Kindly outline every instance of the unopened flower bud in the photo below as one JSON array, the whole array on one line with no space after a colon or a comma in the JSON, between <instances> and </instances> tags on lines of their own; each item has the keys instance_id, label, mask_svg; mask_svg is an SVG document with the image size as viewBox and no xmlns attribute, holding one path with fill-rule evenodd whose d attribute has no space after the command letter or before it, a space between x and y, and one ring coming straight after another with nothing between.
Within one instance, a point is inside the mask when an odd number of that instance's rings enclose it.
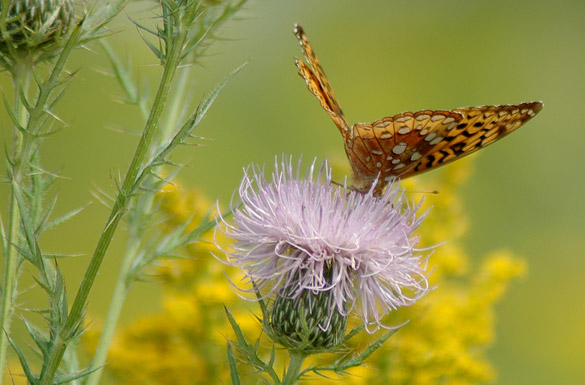
<instances>
[{"instance_id":1,"label":"unopened flower bud","mask_svg":"<svg viewBox=\"0 0 585 385\"><path fill-rule=\"evenodd\" d=\"M313 351L330 349L336 347L344 337L347 323L347 315L341 314L338 309L332 301L332 291L321 291L314 293L309 290L305 290L295 297L291 297L283 293L277 295L271 310L270 327L274 339L289 349L302 351L306 353Z\"/></svg>"},{"instance_id":2,"label":"unopened flower bud","mask_svg":"<svg viewBox=\"0 0 585 385\"><path fill-rule=\"evenodd\" d=\"M73 13L73 8L71 0L12 0L9 4L4 29L0 31L0 54L6 57L14 57L14 55L30 55L36 60L48 58L56 53L64 40L62 37L68 32ZM0 11L2 11L2 3L0 3Z\"/></svg>"}]
</instances>

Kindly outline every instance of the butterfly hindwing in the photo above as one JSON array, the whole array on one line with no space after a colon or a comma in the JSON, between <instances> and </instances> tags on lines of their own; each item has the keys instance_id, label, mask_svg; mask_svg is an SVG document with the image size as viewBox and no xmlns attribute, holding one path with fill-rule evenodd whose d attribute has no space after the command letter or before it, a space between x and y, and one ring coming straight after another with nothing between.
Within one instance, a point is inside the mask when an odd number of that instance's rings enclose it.
<instances>
[{"instance_id":1,"label":"butterfly hindwing","mask_svg":"<svg viewBox=\"0 0 585 385\"><path fill-rule=\"evenodd\" d=\"M352 129L352 140L345 146L354 172L364 184L367 179L371 185L373 179L380 175L382 185L392 177L406 175L441 139L440 133L456 126L462 118L461 114L449 111L437 110L438 111L424 110L413 113L406 112L390 117L385 117L370 124L362 123L355 124Z\"/></svg>"}]
</instances>

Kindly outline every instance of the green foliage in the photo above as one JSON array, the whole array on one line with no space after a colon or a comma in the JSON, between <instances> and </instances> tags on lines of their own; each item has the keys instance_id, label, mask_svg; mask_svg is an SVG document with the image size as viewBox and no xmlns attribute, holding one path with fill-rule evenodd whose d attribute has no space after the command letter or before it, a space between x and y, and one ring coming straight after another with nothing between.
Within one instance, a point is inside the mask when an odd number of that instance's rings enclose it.
<instances>
[{"instance_id":1,"label":"green foliage","mask_svg":"<svg viewBox=\"0 0 585 385\"><path fill-rule=\"evenodd\" d=\"M276 348L272 346L267 363L263 358L267 352L260 352L259 347L261 343L260 337L253 346L249 343L237 322L229 310L225 308L227 318L236 337L236 341L228 341L227 350L228 361L232 380L232 384L240 384L235 355L232 349L232 345L235 347L243 364L253 367L255 372L264 383L281 384L295 384L305 375L312 373L322 376L329 371L341 375L348 374L347 369L364 365L366 359L383 346L388 339L399 330L399 327L391 329L369 345L359 353L351 354L347 353L350 340L364 330L363 325L355 328L345 335L341 344L328 348L323 347L318 351L314 349L308 352L302 349L294 348L289 348L290 363L281 381L275 368L276 360ZM327 365L322 364L312 365L301 371L301 365L306 355L317 353L333 353L339 356L335 361ZM265 332L272 333L269 323L263 322ZM261 307L266 312L264 301L260 300ZM307 339L306 344L312 344ZM296 360L300 360L295 367ZM271 337L274 341L278 340ZM268 378L272 379L270 383Z\"/></svg>"},{"instance_id":2,"label":"green foliage","mask_svg":"<svg viewBox=\"0 0 585 385\"><path fill-rule=\"evenodd\" d=\"M56 258L66 254L45 252L39 242L41 235L78 214L81 208L57 217L52 214L58 198L50 191L58 175L43 168L41 160L43 142L59 131L64 124L53 111L75 75L66 72L67 62L73 49L108 35L107 25L124 8L126 1L97 2L80 18L72 14L73 5L68 1L3 1L0 5L0 62L12 77L14 88L14 101L4 96L5 109L14 126L14 141L7 157L7 179L11 190L6 231L2 227L5 264L2 297L1 327L5 331L0 338L0 378L6 366L6 346L10 344L18 357L28 382L32 384L76 383L87 376L87 384L97 383L124 299L133 281L144 278L143 269L160 259L173 256L178 248L198 241L203 233L214 225L209 215L194 230L180 225L174 231L152 238L147 230L157 221L155 193L163 188L175 174L163 176L161 168L174 166L167 157L179 146L189 144L193 132L227 83L242 67L232 72L209 93L185 122L179 123L172 113L174 105L167 107L177 72L185 61L193 62L214 39L213 31L243 5L244 1L214 6L201 2L161 1L161 26L155 34L161 48L152 50L164 67L155 99L150 103L147 93L139 93L129 70L104 43L105 50L129 102L138 106L145 118L145 124L133 158L124 179L118 184L116 196L111 200L111 211L92 256L80 287L70 308L64 278ZM79 339L84 330L84 317L88 297L114 234L122 218L128 218L129 242L110 309L100 345L90 366L84 369L79 367L76 350ZM47 323L43 328L24 317L24 325L35 345L35 350L41 365L38 371L23 349L11 339L10 326L18 296L18 278L24 266L32 267L34 281L45 294L48 308L37 311ZM46 69L40 69L37 65L41 58L46 62ZM184 104L182 99L174 97L171 103Z\"/></svg>"},{"instance_id":3,"label":"green foliage","mask_svg":"<svg viewBox=\"0 0 585 385\"><path fill-rule=\"evenodd\" d=\"M348 356L342 356L328 366L315 366L304 371L306 372L311 371L317 374L321 374L327 371L331 371L337 374L348 374L347 369L364 365L366 359L377 350L394 334L400 329L398 327L387 332L378 339L370 344L361 352L357 354ZM348 341L356 334L350 333L345 340ZM355 331L362 330L362 328L356 328Z\"/></svg>"},{"instance_id":4,"label":"green foliage","mask_svg":"<svg viewBox=\"0 0 585 385\"><path fill-rule=\"evenodd\" d=\"M227 358L229 362L233 360L233 354L231 350L231 345L234 346L246 364L253 367L260 376L265 374L273 380L272 384L280 384L281 382L277 373L273 367L275 360L275 348L273 345L271 352L269 361L265 362L262 358L258 350L260 342L259 338L253 346L248 342L236 320L227 308L225 308L227 318L236 336L237 340L232 342L228 341L230 347L228 350L228 357L231 355L232 358ZM238 382L232 382L235 384L239 382L239 378L235 369L230 362L230 368L232 380L236 377ZM258 376L268 383L266 378Z\"/></svg>"}]
</instances>

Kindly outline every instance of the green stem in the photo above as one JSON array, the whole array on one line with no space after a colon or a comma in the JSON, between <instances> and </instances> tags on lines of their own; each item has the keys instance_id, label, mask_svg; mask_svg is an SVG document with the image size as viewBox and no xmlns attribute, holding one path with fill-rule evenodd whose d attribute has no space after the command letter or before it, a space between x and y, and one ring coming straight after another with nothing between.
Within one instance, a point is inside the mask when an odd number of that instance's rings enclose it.
<instances>
[{"instance_id":1,"label":"green stem","mask_svg":"<svg viewBox=\"0 0 585 385\"><path fill-rule=\"evenodd\" d=\"M88 375L85 385L98 385L102 373L102 369L105 364L109 348L124 304L132 283L130 275L131 268L139 249L140 244L138 240L131 240L126 251L114 290L98 345L89 369L92 373Z\"/></svg>"},{"instance_id":2,"label":"green stem","mask_svg":"<svg viewBox=\"0 0 585 385\"><path fill-rule=\"evenodd\" d=\"M299 377L301 370L302 365L306 357L306 356L299 352L289 351L290 355L290 359L288 368L282 382L282 385L294 385L298 383Z\"/></svg>"},{"instance_id":3,"label":"green stem","mask_svg":"<svg viewBox=\"0 0 585 385\"><path fill-rule=\"evenodd\" d=\"M64 358L64 371L67 373L75 373L80 371L80 367L79 360L77 355L78 349L78 345L79 341L76 341L76 343L69 346L65 353ZM69 385L78 385L83 383L82 379L77 378L67 383Z\"/></svg>"},{"instance_id":4,"label":"green stem","mask_svg":"<svg viewBox=\"0 0 585 385\"><path fill-rule=\"evenodd\" d=\"M139 250L141 233L139 229L142 225L141 223L129 223L131 235L118 277L117 281L108 310L99 343L89 369L92 373L87 378L85 385L97 385L101 377L102 368L105 364L109 348L124 304L132 283L131 269ZM160 135L157 136L158 144L162 144L171 136L172 128L176 127L184 95L188 82L190 72L188 67L179 70L169 105L169 110L162 125ZM136 210L136 217L143 217L152 211L152 202L155 195L151 192L145 192L140 201L132 210Z\"/></svg>"},{"instance_id":5,"label":"green stem","mask_svg":"<svg viewBox=\"0 0 585 385\"><path fill-rule=\"evenodd\" d=\"M152 139L157 131L159 120L167 99L174 75L180 62L182 51L188 32L186 28L179 28L178 32L169 48L160 85L153 103L153 107L134 155L116 199L105 227L99 239L92 257L74 301L66 323L64 327L55 339L48 361L41 372L40 385L48 385L52 383L68 343L82 325L80 325L89 294L107 250L119 223L127 209L131 198L139 186L141 181L136 178L140 174L150 152Z\"/></svg>"},{"instance_id":6,"label":"green stem","mask_svg":"<svg viewBox=\"0 0 585 385\"><path fill-rule=\"evenodd\" d=\"M14 301L16 293L17 275L17 268L18 264L17 257L18 253L16 247L19 243L20 213L13 185L20 183L23 176L22 160L23 148L22 134L15 124L13 136L13 148L12 161L16 163L16 167L11 167L11 190L8 211L8 221L7 238L4 242L5 251L4 272L2 291L2 304L0 314L0 382L3 377L5 368L7 364L7 353L8 339L10 335L11 322L14 309ZM21 92L27 93L31 75L31 69L28 62L22 60L13 71L14 97L14 106L19 124L25 127L28 116L25 107L21 101Z\"/></svg>"},{"instance_id":7,"label":"green stem","mask_svg":"<svg viewBox=\"0 0 585 385\"><path fill-rule=\"evenodd\" d=\"M175 86L173 89L173 95L170 101L168 112L162 126L163 131L160 138L163 142L171 138L175 131L178 124L180 114L186 100L185 93L189 83L190 72L191 67L187 66L179 69Z\"/></svg>"}]
</instances>

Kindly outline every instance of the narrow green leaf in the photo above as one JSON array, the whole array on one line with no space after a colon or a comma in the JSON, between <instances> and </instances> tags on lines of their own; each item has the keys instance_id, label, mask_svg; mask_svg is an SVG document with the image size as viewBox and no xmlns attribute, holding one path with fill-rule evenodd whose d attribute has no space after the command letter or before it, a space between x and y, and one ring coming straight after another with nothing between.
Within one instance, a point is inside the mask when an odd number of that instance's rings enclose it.
<instances>
[{"instance_id":1,"label":"narrow green leaf","mask_svg":"<svg viewBox=\"0 0 585 385\"><path fill-rule=\"evenodd\" d=\"M14 174L13 171L16 163L12 156L12 151L8 149L7 143L5 141L4 146L5 157L7 161L8 169L5 182L8 183L12 180Z\"/></svg>"},{"instance_id":2,"label":"narrow green leaf","mask_svg":"<svg viewBox=\"0 0 585 385\"><path fill-rule=\"evenodd\" d=\"M64 259L75 258L79 257L86 256L86 254L80 253L75 254L69 253L47 252L43 252L42 257L43 259L48 260L55 260Z\"/></svg>"},{"instance_id":3,"label":"narrow green leaf","mask_svg":"<svg viewBox=\"0 0 585 385\"><path fill-rule=\"evenodd\" d=\"M10 344L12 348L18 356L21 366L28 380L29 384L33 385L37 384L39 379L35 377L33 373L28 365L26 358L22 352L14 342L11 337L7 334L7 339Z\"/></svg>"},{"instance_id":4,"label":"narrow green leaf","mask_svg":"<svg viewBox=\"0 0 585 385\"><path fill-rule=\"evenodd\" d=\"M268 366L272 367L274 365L276 353L276 349L274 345L272 345L272 347L270 357L268 364Z\"/></svg>"},{"instance_id":5,"label":"narrow green leaf","mask_svg":"<svg viewBox=\"0 0 585 385\"><path fill-rule=\"evenodd\" d=\"M70 53L79 43L79 38L83 29L82 26L84 19L81 19L71 31L71 33L64 46L48 77L46 82L39 82L40 92L33 110L43 109L53 88L59 83L59 78L64 68ZM38 76L35 71L35 79Z\"/></svg>"},{"instance_id":6,"label":"narrow green leaf","mask_svg":"<svg viewBox=\"0 0 585 385\"><path fill-rule=\"evenodd\" d=\"M143 34L139 32L140 37L141 37L144 42L159 60L163 61L164 57L164 55L162 54L160 49L158 48L147 39ZM141 29L147 31L156 35L156 34L143 27L137 23L134 23Z\"/></svg>"},{"instance_id":7,"label":"narrow green leaf","mask_svg":"<svg viewBox=\"0 0 585 385\"><path fill-rule=\"evenodd\" d=\"M28 102L28 97L24 89L21 89L19 94L21 102L26 110L29 111L30 111L32 107L29 101Z\"/></svg>"},{"instance_id":8,"label":"narrow green leaf","mask_svg":"<svg viewBox=\"0 0 585 385\"><path fill-rule=\"evenodd\" d=\"M247 62L234 70L207 95L199 105L196 111L190 118L173 137L170 142L161 149L144 167L136 178L134 187L138 188L141 184L145 176L151 172L155 167L163 162L172 149L173 149L184 140L201 121L221 91L227 84L247 63Z\"/></svg>"},{"instance_id":9,"label":"narrow green leaf","mask_svg":"<svg viewBox=\"0 0 585 385\"><path fill-rule=\"evenodd\" d=\"M49 343L46 335L43 331L32 324L25 318L22 318L26 329L33 340L40 350L43 356L44 356L48 353Z\"/></svg>"},{"instance_id":10,"label":"narrow green leaf","mask_svg":"<svg viewBox=\"0 0 585 385\"><path fill-rule=\"evenodd\" d=\"M139 106L142 112L146 113L144 102L147 98L143 95L140 94L138 85L133 81L129 55L125 61L125 65L122 61L105 41L102 41L101 44L107 56L114 71L115 76L126 95L126 98L129 103Z\"/></svg>"},{"instance_id":11,"label":"narrow green leaf","mask_svg":"<svg viewBox=\"0 0 585 385\"><path fill-rule=\"evenodd\" d=\"M363 324L359 326L354 328L348 333L346 334L341 342L341 344L345 344L346 343L352 338L356 335L360 333L364 329L364 325Z\"/></svg>"},{"instance_id":12,"label":"narrow green leaf","mask_svg":"<svg viewBox=\"0 0 585 385\"><path fill-rule=\"evenodd\" d=\"M38 226L36 230L37 235L38 234L42 234L43 230L48 222L49 222L49 218L53 211L56 205L58 198L58 194L54 194L50 202L48 203L43 211L39 220L38 221Z\"/></svg>"},{"instance_id":13,"label":"narrow green leaf","mask_svg":"<svg viewBox=\"0 0 585 385\"><path fill-rule=\"evenodd\" d=\"M257 352L260 344L261 338L259 337L256 341L253 347L253 350Z\"/></svg>"},{"instance_id":14,"label":"narrow green leaf","mask_svg":"<svg viewBox=\"0 0 585 385\"><path fill-rule=\"evenodd\" d=\"M42 281L39 277L33 276L33 278L38 285L46 292L50 294L51 292L52 294L52 287L45 281L45 277L42 278Z\"/></svg>"},{"instance_id":15,"label":"narrow green leaf","mask_svg":"<svg viewBox=\"0 0 585 385\"><path fill-rule=\"evenodd\" d=\"M229 341L228 339L227 346L227 352L228 362L230 370L230 374L232 382L233 385L241 385L241 382L239 378L239 373L238 375L236 360L232 349Z\"/></svg>"},{"instance_id":16,"label":"narrow green leaf","mask_svg":"<svg viewBox=\"0 0 585 385\"><path fill-rule=\"evenodd\" d=\"M17 244L14 244L13 247L18 251L19 255L29 262L34 265L38 262L30 252L26 249Z\"/></svg>"},{"instance_id":17,"label":"narrow green leaf","mask_svg":"<svg viewBox=\"0 0 585 385\"><path fill-rule=\"evenodd\" d=\"M233 77L245 67L249 63L247 61L231 72L208 94L207 94L199 105L195 121L193 122L193 126L197 126L204 117L215 100L221 91Z\"/></svg>"},{"instance_id":18,"label":"narrow green leaf","mask_svg":"<svg viewBox=\"0 0 585 385\"><path fill-rule=\"evenodd\" d=\"M255 293L257 298L258 298L258 302L261 309L263 320L261 321L268 321L270 316L270 314L268 310L268 308L255 282L252 282Z\"/></svg>"},{"instance_id":19,"label":"narrow green leaf","mask_svg":"<svg viewBox=\"0 0 585 385\"><path fill-rule=\"evenodd\" d=\"M205 29L199 32L198 36L194 36L194 38L190 39L188 46L184 49L182 59L183 59L190 55L194 51L201 45L205 42L207 36L211 36L211 32L214 27L218 24L216 19ZM197 52L194 56L201 56L206 49L202 48L201 51Z\"/></svg>"},{"instance_id":20,"label":"narrow green leaf","mask_svg":"<svg viewBox=\"0 0 585 385\"><path fill-rule=\"evenodd\" d=\"M74 71L74 72L68 75L66 79L59 84L58 89L56 88L53 89L57 89L57 94L51 97L51 99L48 103L47 107L46 108L47 111L52 111L58 102L61 100L65 93L71 83L71 79L75 76L78 71Z\"/></svg>"},{"instance_id":21,"label":"narrow green leaf","mask_svg":"<svg viewBox=\"0 0 585 385\"><path fill-rule=\"evenodd\" d=\"M57 310L59 311L59 320L63 326L67 322L69 305L68 307L68 301L65 284L63 278L61 271L57 263L55 261L55 266L56 270L55 273L56 277L55 282L55 290L58 297L58 306Z\"/></svg>"},{"instance_id":22,"label":"narrow green leaf","mask_svg":"<svg viewBox=\"0 0 585 385\"><path fill-rule=\"evenodd\" d=\"M241 0L234 4L229 4L225 5L221 14L217 16L207 25L205 25L206 21L205 18L200 24L200 33L192 38L184 51L184 57L194 52L197 57L203 55L209 45L206 41L211 39L218 40L222 40L213 32L216 30L228 20L234 20L233 15L243 7L247 0Z\"/></svg>"},{"instance_id":23,"label":"narrow green leaf","mask_svg":"<svg viewBox=\"0 0 585 385\"><path fill-rule=\"evenodd\" d=\"M85 22L84 29L89 34L94 35L92 36L84 37L83 41L92 40L103 36L97 34L97 31L103 28L107 24L116 16L121 13L122 10L125 6L128 0L117 0L112 3L105 5L104 1L94 2L87 15Z\"/></svg>"},{"instance_id":24,"label":"narrow green leaf","mask_svg":"<svg viewBox=\"0 0 585 385\"><path fill-rule=\"evenodd\" d=\"M26 213L28 213L29 206L25 203L21 188L17 185L13 183L13 192L18 204L20 212L22 213L21 218L22 223L25 237L32 258L37 261L37 263L41 261L41 255L40 248L37 241L36 237L34 233L34 229L30 216Z\"/></svg>"},{"instance_id":25,"label":"narrow green leaf","mask_svg":"<svg viewBox=\"0 0 585 385\"><path fill-rule=\"evenodd\" d=\"M336 367L336 370L344 370L349 368L358 366L362 365L365 360L374 352L381 347L388 338L397 332L400 329L398 328L390 330L386 333L380 338L375 342L371 344L363 351L361 353L346 360L341 361Z\"/></svg>"},{"instance_id":26,"label":"narrow green leaf","mask_svg":"<svg viewBox=\"0 0 585 385\"><path fill-rule=\"evenodd\" d=\"M160 32L157 32L150 29L146 27L141 24L130 18L129 19L137 28L150 34L158 38L160 36Z\"/></svg>"},{"instance_id":27,"label":"narrow green leaf","mask_svg":"<svg viewBox=\"0 0 585 385\"><path fill-rule=\"evenodd\" d=\"M32 70L33 78L35 81L36 86L40 89L42 87L43 83L43 77L40 72L36 67L37 66L33 66ZM30 108L28 111L29 113L33 111L36 106L31 104L30 103Z\"/></svg>"},{"instance_id":28,"label":"narrow green leaf","mask_svg":"<svg viewBox=\"0 0 585 385\"><path fill-rule=\"evenodd\" d=\"M226 313L228 320L232 327L235 333L239 343L242 346L248 347L250 346L245 337L241 329L237 323L233 316L229 310L225 305L224 309Z\"/></svg>"},{"instance_id":29,"label":"narrow green leaf","mask_svg":"<svg viewBox=\"0 0 585 385\"><path fill-rule=\"evenodd\" d=\"M78 214L86 208L90 204L86 204L86 205L73 210L47 223L41 226L38 231L39 234L54 228L72 218ZM47 215L51 212L47 209Z\"/></svg>"},{"instance_id":30,"label":"narrow green leaf","mask_svg":"<svg viewBox=\"0 0 585 385\"><path fill-rule=\"evenodd\" d=\"M18 130L24 133L26 133L26 129L20 124L18 117L17 117L12 109L5 93L4 92L3 97L4 103L6 112L7 112L10 119L15 126Z\"/></svg>"},{"instance_id":31,"label":"narrow green leaf","mask_svg":"<svg viewBox=\"0 0 585 385\"><path fill-rule=\"evenodd\" d=\"M103 368L104 367L98 367L91 370L87 369L73 373L71 373L60 375L56 375L54 379L54 385L69 383L87 376L92 373Z\"/></svg>"}]
</instances>

